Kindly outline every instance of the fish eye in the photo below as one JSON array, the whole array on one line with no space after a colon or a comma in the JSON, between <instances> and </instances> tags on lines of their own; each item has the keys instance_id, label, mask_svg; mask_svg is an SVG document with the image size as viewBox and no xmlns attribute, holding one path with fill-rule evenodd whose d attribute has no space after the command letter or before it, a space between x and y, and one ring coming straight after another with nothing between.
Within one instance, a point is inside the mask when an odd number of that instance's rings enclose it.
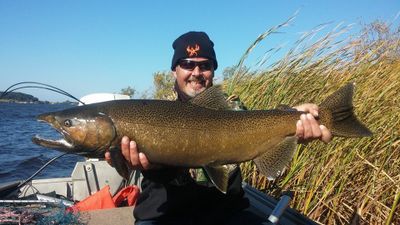
<instances>
[{"instance_id":1,"label":"fish eye","mask_svg":"<svg viewBox=\"0 0 400 225\"><path fill-rule=\"evenodd\" d=\"M66 119L64 122L64 126L69 127L73 126L72 125L72 121L70 119Z\"/></svg>"}]
</instances>

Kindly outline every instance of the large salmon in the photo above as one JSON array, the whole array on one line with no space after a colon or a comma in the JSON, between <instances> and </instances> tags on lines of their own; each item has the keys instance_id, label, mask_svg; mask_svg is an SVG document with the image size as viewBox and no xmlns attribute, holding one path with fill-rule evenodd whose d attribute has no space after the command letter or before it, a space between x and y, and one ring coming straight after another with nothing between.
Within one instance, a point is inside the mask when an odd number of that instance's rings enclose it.
<instances>
[{"instance_id":1,"label":"large salmon","mask_svg":"<svg viewBox=\"0 0 400 225\"><path fill-rule=\"evenodd\" d=\"M194 98L188 103L176 101L150 100L118 100L76 107L66 110L39 115L38 119L50 124L64 136L62 140L49 140L37 136L32 139L34 143L47 147L77 153L84 153L89 157L104 157L105 150L118 148L122 137L127 136L136 142L140 151L145 153L151 163L194 168L203 167L213 182L221 191L225 192L227 187L227 172L223 165L253 160L262 174L272 178L276 177L290 161L297 144L297 139L295 135L296 123L302 112L282 109L245 111L236 111L228 110L226 102L222 93L217 87L211 87ZM319 117L320 123L325 125L335 136L352 137L364 137L372 134L368 129L358 121L353 113L352 97L354 88L352 84L348 84L327 98L320 106ZM116 165L118 172L126 177L126 167L120 168ZM115 164L124 164L122 161Z\"/></svg>"}]
</instances>

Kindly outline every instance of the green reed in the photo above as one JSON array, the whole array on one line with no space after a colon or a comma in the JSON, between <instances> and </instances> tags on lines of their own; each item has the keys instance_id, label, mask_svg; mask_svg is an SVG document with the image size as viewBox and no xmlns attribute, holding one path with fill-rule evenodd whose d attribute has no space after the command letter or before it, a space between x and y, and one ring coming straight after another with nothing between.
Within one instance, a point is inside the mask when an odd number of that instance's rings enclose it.
<instances>
[{"instance_id":1,"label":"green reed","mask_svg":"<svg viewBox=\"0 0 400 225\"><path fill-rule=\"evenodd\" d=\"M381 22L376 22L366 26L358 37L348 35L350 27L341 25L314 42L310 41L315 32L321 33L320 28L303 35L286 55L262 71L242 68L243 62L257 44L276 30L290 22L290 20L260 35L241 59L233 76L224 81L225 90L230 94L237 94L249 109L269 109L281 104L295 105L307 102L319 103L338 88L349 82L355 82L356 88L354 99L355 113L374 133L373 138L352 139L336 138L328 144L316 141L300 146L283 176L272 182L259 175L253 164L248 162L241 165L244 179L253 186L278 197L282 190L291 190L296 193L291 206L321 224L349 224L358 222L372 224L400 224L400 71L400 39L399 30Z\"/></svg>"}]
</instances>

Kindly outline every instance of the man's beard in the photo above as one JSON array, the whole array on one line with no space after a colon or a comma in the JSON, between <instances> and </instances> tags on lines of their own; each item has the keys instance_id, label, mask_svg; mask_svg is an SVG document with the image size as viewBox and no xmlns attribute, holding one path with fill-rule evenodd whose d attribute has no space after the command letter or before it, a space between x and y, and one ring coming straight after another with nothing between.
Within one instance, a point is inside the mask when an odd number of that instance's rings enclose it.
<instances>
[{"instance_id":1,"label":"man's beard","mask_svg":"<svg viewBox=\"0 0 400 225\"><path fill-rule=\"evenodd\" d=\"M203 76L197 77L191 76L188 80L187 82L190 87L189 90L187 90L186 94L191 97L194 97L202 92L206 89L206 80ZM200 89L192 86L198 86L196 85L201 85Z\"/></svg>"},{"instance_id":2,"label":"man's beard","mask_svg":"<svg viewBox=\"0 0 400 225\"><path fill-rule=\"evenodd\" d=\"M205 87L205 79L203 78L201 78L204 83L204 88L197 90L192 90L192 93L188 93L181 91L177 82L177 80L175 80L174 89L177 94L178 101L179 100L185 102L190 100L192 98L204 91L207 87ZM209 86L211 87L212 85L212 81Z\"/></svg>"}]
</instances>

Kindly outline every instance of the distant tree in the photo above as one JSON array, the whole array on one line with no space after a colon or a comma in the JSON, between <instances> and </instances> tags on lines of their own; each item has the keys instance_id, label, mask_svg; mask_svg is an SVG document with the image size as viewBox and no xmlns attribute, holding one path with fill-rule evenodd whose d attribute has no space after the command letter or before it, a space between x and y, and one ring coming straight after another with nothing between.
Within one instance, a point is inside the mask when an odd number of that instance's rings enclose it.
<instances>
[{"instance_id":1,"label":"distant tree","mask_svg":"<svg viewBox=\"0 0 400 225\"><path fill-rule=\"evenodd\" d=\"M38 102L39 100L38 98L31 95L19 92L11 92L2 97L0 100L7 101L27 102ZM0 97L3 93L4 92L0 92Z\"/></svg>"},{"instance_id":2,"label":"distant tree","mask_svg":"<svg viewBox=\"0 0 400 225\"><path fill-rule=\"evenodd\" d=\"M226 67L223 71L222 73L223 77L224 82L225 81L231 79L236 74L244 74L248 73L249 69L248 67L244 66L238 71L237 72L238 68L237 65L233 65L235 66Z\"/></svg>"},{"instance_id":3,"label":"distant tree","mask_svg":"<svg viewBox=\"0 0 400 225\"><path fill-rule=\"evenodd\" d=\"M223 70L222 74L223 76L223 80L227 80L231 78L233 77L231 76L233 76L236 69L236 66L230 66L232 67L227 67Z\"/></svg>"},{"instance_id":4,"label":"distant tree","mask_svg":"<svg viewBox=\"0 0 400 225\"><path fill-rule=\"evenodd\" d=\"M173 76L172 72L157 72L153 74L153 81L155 89L154 94L154 98L159 99L172 100L176 98L175 94L173 90L175 80Z\"/></svg>"},{"instance_id":5,"label":"distant tree","mask_svg":"<svg viewBox=\"0 0 400 225\"><path fill-rule=\"evenodd\" d=\"M135 89L129 86L126 88L121 89L120 94L127 95L131 97L132 99L136 91Z\"/></svg>"},{"instance_id":6,"label":"distant tree","mask_svg":"<svg viewBox=\"0 0 400 225\"><path fill-rule=\"evenodd\" d=\"M144 91L140 93L140 97L138 98L143 99L152 99L153 97L152 93L152 89L150 88L146 90L144 90Z\"/></svg>"}]
</instances>

